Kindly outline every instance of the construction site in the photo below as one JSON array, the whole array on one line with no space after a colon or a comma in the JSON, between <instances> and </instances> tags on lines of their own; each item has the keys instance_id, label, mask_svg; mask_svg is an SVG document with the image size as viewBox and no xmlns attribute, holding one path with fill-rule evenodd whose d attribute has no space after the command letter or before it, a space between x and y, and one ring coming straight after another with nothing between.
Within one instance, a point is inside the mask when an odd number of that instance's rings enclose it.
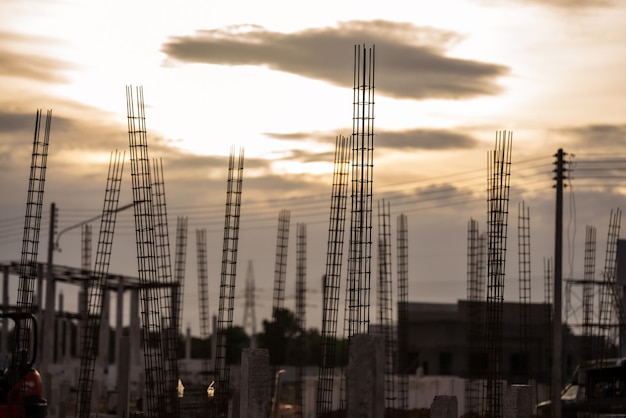
<instances>
[{"instance_id":1,"label":"construction site","mask_svg":"<svg viewBox=\"0 0 626 418\"><path fill-rule=\"evenodd\" d=\"M424 304L409 300L409 220L406 214L391 215L393 201L374 198L375 47L354 46L352 134L336 136L332 177L329 181L327 247L307 247L307 223L295 224L295 310L285 303L291 216L289 208L277 209L276 250L271 313L262 331L256 329L254 268L252 262L237 262L244 176L244 148L232 147L225 172L226 194L219 285L208 283L207 230L196 229L197 289L187 286L188 217L168 218L163 161L150 157L142 87L127 87L128 151L111 151L101 215L58 230L55 203L43 203L52 111L36 113L20 260L0 263L2 272L1 357L8 359L1 381L0 417L257 417L477 417L532 416L541 401L551 400L550 416L561 417L561 390L579 365L607 363L626 354L623 301L626 282L626 253L619 244L621 209L610 209L604 265L596 275L596 228L587 225L584 253L585 277L563 279L563 195L569 162L567 152L554 149L554 253L545 258L543 300L531 302L531 215L525 201L518 204L515 234L509 228L513 132L497 131L493 150L486 150L486 223L469 218L465 235L467 254L467 298L457 304ZM118 213L133 209L136 275L118 275L110 269ZM311 303L307 274L307 252L324 252L326 262L319 299L322 315L321 326L314 339L307 329L307 308ZM70 229L81 229L81 266L66 266L53 263L60 236ZM182 322L184 292L197 294L200 335L195 338ZM511 416L507 398L520 387L525 388L527 408ZM78 311L68 311L59 284L76 287ZM505 270L509 235L516 237L518 266ZM581 293L582 320L578 323L561 316L573 310L571 296ZM123 182L131 183L133 202L120 206L120 190ZM437 416L434 404L442 399L453 400L454 408ZM518 290L519 300L504 302L505 282ZM220 295L216 314L209 310L208 293ZM42 217L49 206L49 231L41 231ZM234 311L243 311L243 326L234 323ZM245 303L235 303L236 290L245 291ZM39 244L46 239L48 254L39 254ZM128 158L131 174L124 173Z\"/></svg>"}]
</instances>

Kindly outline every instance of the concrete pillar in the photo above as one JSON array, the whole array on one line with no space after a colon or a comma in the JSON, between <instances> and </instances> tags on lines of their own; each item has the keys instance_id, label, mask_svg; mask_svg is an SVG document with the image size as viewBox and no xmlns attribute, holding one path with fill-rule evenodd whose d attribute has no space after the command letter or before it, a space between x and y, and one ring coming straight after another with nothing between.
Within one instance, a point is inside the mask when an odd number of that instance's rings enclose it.
<instances>
[{"instance_id":1,"label":"concrete pillar","mask_svg":"<svg viewBox=\"0 0 626 418\"><path fill-rule=\"evenodd\" d=\"M119 341L118 351L116 355L117 362L117 415L121 417L125 417L129 416L129 398L130 364L129 341L129 336L122 336Z\"/></svg>"},{"instance_id":2,"label":"concrete pillar","mask_svg":"<svg viewBox=\"0 0 626 418\"><path fill-rule=\"evenodd\" d=\"M503 418L531 418L533 415L532 387L529 385L511 385L506 392L503 401Z\"/></svg>"},{"instance_id":3,"label":"concrete pillar","mask_svg":"<svg viewBox=\"0 0 626 418\"><path fill-rule=\"evenodd\" d=\"M435 396L430 409L430 418L458 418L458 405L456 396L442 395Z\"/></svg>"},{"instance_id":4,"label":"concrete pillar","mask_svg":"<svg viewBox=\"0 0 626 418\"><path fill-rule=\"evenodd\" d=\"M360 334L352 337L350 341L348 365L347 370L347 418L378 418L384 416L384 384L385 370L384 339L379 335Z\"/></svg>"},{"instance_id":5,"label":"concrete pillar","mask_svg":"<svg viewBox=\"0 0 626 418\"><path fill-rule=\"evenodd\" d=\"M120 279L117 290L116 313L115 336L115 361L119 367L118 355L120 352L120 341L122 337L123 333L123 317L124 311L123 307L124 291L124 286L123 281L124 280Z\"/></svg>"},{"instance_id":6,"label":"concrete pillar","mask_svg":"<svg viewBox=\"0 0 626 418\"><path fill-rule=\"evenodd\" d=\"M252 418L266 418L269 413L270 385L269 366L269 351L266 349L249 349L247 348L242 351L241 361L240 390L240 416Z\"/></svg>"}]
</instances>

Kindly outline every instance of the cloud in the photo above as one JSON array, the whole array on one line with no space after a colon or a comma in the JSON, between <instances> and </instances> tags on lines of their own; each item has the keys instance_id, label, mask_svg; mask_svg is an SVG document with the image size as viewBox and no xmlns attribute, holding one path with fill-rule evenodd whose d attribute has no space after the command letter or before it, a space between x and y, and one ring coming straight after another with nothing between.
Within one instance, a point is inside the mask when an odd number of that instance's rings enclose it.
<instances>
[{"instance_id":1,"label":"cloud","mask_svg":"<svg viewBox=\"0 0 626 418\"><path fill-rule=\"evenodd\" d=\"M544 6L551 7L566 9L580 9L585 8L608 7L614 5L614 0L513 0L519 3L535 4Z\"/></svg>"},{"instance_id":2,"label":"cloud","mask_svg":"<svg viewBox=\"0 0 626 418\"><path fill-rule=\"evenodd\" d=\"M621 125L601 124L593 124L580 126L559 128L554 130L557 134L568 137L570 144L575 146L579 149L597 150L600 149L610 149L615 151L618 149L626 149L626 144L624 140L626 137L626 124Z\"/></svg>"},{"instance_id":3,"label":"cloud","mask_svg":"<svg viewBox=\"0 0 626 418\"><path fill-rule=\"evenodd\" d=\"M462 39L455 33L411 24L377 20L372 22L360 21L341 22L335 27L310 29L288 34L269 31L259 26L238 26L219 29L198 31L194 36L173 37L161 47L163 51L170 58L183 62L222 65L242 65L265 66L272 69L323 81L342 87L353 87L353 52L355 44L376 45L376 94L405 99L424 99L433 98L454 99L496 94L502 90L496 83L497 79L508 73L508 68L502 65L445 56L446 49Z\"/></svg>"},{"instance_id":4,"label":"cloud","mask_svg":"<svg viewBox=\"0 0 626 418\"><path fill-rule=\"evenodd\" d=\"M378 134L377 147L384 147L402 150L414 149L425 150L443 150L472 148L477 145L477 141L470 136L452 131L440 129L412 129L403 131L383 131Z\"/></svg>"},{"instance_id":5,"label":"cloud","mask_svg":"<svg viewBox=\"0 0 626 418\"><path fill-rule=\"evenodd\" d=\"M471 136L451 130L441 129L422 129L416 128L412 129L395 131L387 130L377 130L375 134L375 148L383 148L400 150L404 151L411 150L425 150L429 151L442 150L474 148L479 142ZM266 136L274 139L294 141L302 141L309 140L321 143L330 144L334 143L336 136L329 132L315 132L270 133L265 133ZM325 159L329 153L322 153ZM347 128L342 131L348 131Z\"/></svg>"},{"instance_id":6,"label":"cloud","mask_svg":"<svg viewBox=\"0 0 626 418\"><path fill-rule=\"evenodd\" d=\"M50 40L28 36L5 32L0 32L0 76L5 76L23 78L46 82L67 82L67 78L61 75L61 71L67 69L71 68L71 65L63 61L38 55L35 53L24 53L20 51L31 50L33 46L39 46L49 44Z\"/></svg>"}]
</instances>

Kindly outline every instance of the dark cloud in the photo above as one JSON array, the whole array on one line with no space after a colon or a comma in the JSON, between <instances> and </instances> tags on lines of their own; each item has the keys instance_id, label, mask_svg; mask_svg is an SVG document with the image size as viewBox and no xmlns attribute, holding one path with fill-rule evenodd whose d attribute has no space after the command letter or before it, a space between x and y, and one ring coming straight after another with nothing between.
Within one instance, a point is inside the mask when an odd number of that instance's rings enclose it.
<instances>
[{"instance_id":1,"label":"dark cloud","mask_svg":"<svg viewBox=\"0 0 626 418\"><path fill-rule=\"evenodd\" d=\"M456 33L424 27L418 27L408 23L398 23L379 20L370 22L362 21L341 22L337 27L310 29L288 34L269 31L259 26L241 26L199 31L193 36L174 37L161 48L171 58L184 62L224 65L256 65L324 81L343 87L353 87L353 49L355 44L376 45L376 93L392 97L410 99L443 98L465 98L499 93L500 88L496 83L498 78L508 73L508 68L501 65L465 59L450 58L445 55L446 48L461 39Z\"/></svg>"},{"instance_id":2,"label":"dark cloud","mask_svg":"<svg viewBox=\"0 0 626 418\"><path fill-rule=\"evenodd\" d=\"M450 130L440 129L417 129L412 129L396 131L382 130L377 130L375 135L375 147L403 150L426 150L430 151L437 150L462 149L472 148L479 144L477 140L471 136ZM331 133L325 132L294 132L292 133L265 133L266 136L275 139L297 141L309 140L322 143L334 143L336 136Z\"/></svg>"},{"instance_id":3,"label":"dark cloud","mask_svg":"<svg viewBox=\"0 0 626 418\"><path fill-rule=\"evenodd\" d=\"M377 139L376 146L404 150L412 149L427 150L440 150L474 148L478 142L470 136L448 130L436 129L413 129L404 131L383 131L377 134Z\"/></svg>"},{"instance_id":4,"label":"dark cloud","mask_svg":"<svg viewBox=\"0 0 626 418\"><path fill-rule=\"evenodd\" d=\"M582 9L587 8L606 7L610 7L616 3L612 0L513 0L518 3L535 4L543 6L559 8L566 9Z\"/></svg>"},{"instance_id":5,"label":"dark cloud","mask_svg":"<svg viewBox=\"0 0 626 418\"><path fill-rule=\"evenodd\" d=\"M560 128L553 131L568 138L569 145L573 145L577 148L583 150L603 150L610 149L615 151L619 149L626 150L626 125L596 124L581 126Z\"/></svg>"},{"instance_id":6,"label":"dark cloud","mask_svg":"<svg viewBox=\"0 0 626 418\"><path fill-rule=\"evenodd\" d=\"M29 50L34 45L50 44L50 40L37 37L33 37L4 32L0 32L0 76L4 76L24 78L46 82L66 82L67 78L62 75L61 72L72 67L69 63L59 60L30 53L17 52L15 51Z\"/></svg>"}]
</instances>

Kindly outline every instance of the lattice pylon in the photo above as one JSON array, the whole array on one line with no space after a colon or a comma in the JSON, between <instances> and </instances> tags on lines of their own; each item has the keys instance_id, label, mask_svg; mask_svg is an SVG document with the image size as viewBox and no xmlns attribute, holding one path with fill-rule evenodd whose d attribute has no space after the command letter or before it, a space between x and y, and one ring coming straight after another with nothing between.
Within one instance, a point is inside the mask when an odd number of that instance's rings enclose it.
<instances>
[{"instance_id":1,"label":"lattice pylon","mask_svg":"<svg viewBox=\"0 0 626 418\"><path fill-rule=\"evenodd\" d=\"M252 260L249 260L246 275L245 298L243 321L243 329L247 332L250 337L252 348L256 348L256 336L257 332L256 325L255 300L255 280Z\"/></svg>"}]
</instances>

